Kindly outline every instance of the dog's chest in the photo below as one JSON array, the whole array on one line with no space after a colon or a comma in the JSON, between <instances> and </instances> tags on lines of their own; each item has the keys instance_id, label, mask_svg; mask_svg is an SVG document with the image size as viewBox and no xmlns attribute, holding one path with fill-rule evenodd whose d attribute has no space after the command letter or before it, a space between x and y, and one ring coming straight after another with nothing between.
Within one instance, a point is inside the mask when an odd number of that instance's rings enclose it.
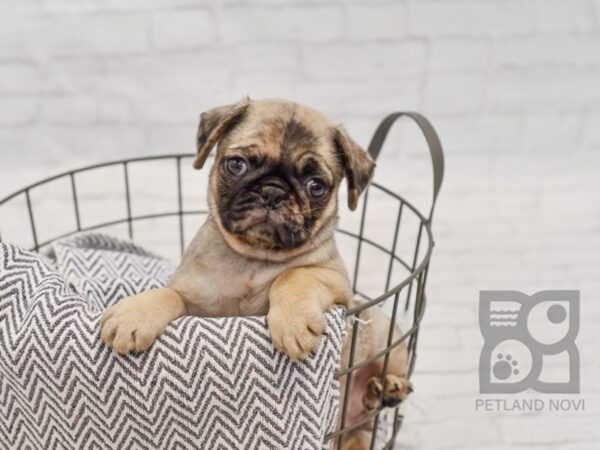
<instances>
[{"instance_id":1,"label":"dog's chest","mask_svg":"<svg viewBox=\"0 0 600 450\"><path fill-rule=\"evenodd\" d=\"M270 286L284 268L266 265L262 263L231 264L225 261L219 261L197 272L199 276L193 277L186 290L190 295L186 295L189 314L216 316L234 316L265 315L268 311L269 303L268 296Z\"/></svg>"},{"instance_id":2,"label":"dog's chest","mask_svg":"<svg viewBox=\"0 0 600 450\"><path fill-rule=\"evenodd\" d=\"M249 263L235 272L231 280L233 283L227 283L222 288L224 306L238 309L237 314L245 316L248 315L263 315L267 313L269 304L268 299L269 288L275 279L281 272L281 270L267 267L263 264L259 264Z\"/></svg>"}]
</instances>

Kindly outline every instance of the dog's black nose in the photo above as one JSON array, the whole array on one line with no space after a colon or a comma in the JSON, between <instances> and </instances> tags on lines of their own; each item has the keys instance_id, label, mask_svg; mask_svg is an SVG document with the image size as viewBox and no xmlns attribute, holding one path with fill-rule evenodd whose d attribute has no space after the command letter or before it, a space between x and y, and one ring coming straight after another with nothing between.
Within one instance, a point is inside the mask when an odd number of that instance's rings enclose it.
<instances>
[{"instance_id":1,"label":"dog's black nose","mask_svg":"<svg viewBox=\"0 0 600 450\"><path fill-rule=\"evenodd\" d=\"M263 207L269 209L273 209L278 208L285 199L287 195L287 187L284 182L276 178L274 178L265 181L262 185L260 191L260 195L262 202Z\"/></svg>"},{"instance_id":2,"label":"dog's black nose","mask_svg":"<svg viewBox=\"0 0 600 450\"><path fill-rule=\"evenodd\" d=\"M286 192L280 188L268 186L262 189L260 194L262 201L262 205L267 208L272 209L278 208L283 200L285 200Z\"/></svg>"}]
</instances>

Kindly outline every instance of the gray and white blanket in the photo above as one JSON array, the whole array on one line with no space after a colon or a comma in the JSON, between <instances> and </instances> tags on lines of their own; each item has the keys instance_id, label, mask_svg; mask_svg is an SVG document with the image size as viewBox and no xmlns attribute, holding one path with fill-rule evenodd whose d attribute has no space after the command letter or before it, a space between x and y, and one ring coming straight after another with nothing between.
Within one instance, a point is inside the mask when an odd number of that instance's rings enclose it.
<instances>
[{"instance_id":1,"label":"gray and white blanket","mask_svg":"<svg viewBox=\"0 0 600 450\"><path fill-rule=\"evenodd\" d=\"M276 449L304 449L325 448L323 437L335 428L339 394L339 383L334 380L344 333L343 311L337 309L328 314L328 332L316 355L304 363L295 363L273 349L264 317L228 318L185 317L175 321L149 350L139 355L120 357L100 343L99 320L104 309L125 296L163 285L174 268L172 264L131 243L97 234L82 234L57 243L43 256L0 242L0 449L7 449Z\"/></svg>"}]
</instances>

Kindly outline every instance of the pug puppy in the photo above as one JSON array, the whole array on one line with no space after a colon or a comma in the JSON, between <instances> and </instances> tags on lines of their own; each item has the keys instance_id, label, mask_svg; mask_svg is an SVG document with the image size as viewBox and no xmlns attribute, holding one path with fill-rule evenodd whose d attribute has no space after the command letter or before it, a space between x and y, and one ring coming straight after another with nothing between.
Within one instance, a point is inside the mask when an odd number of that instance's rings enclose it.
<instances>
[{"instance_id":1,"label":"pug puppy","mask_svg":"<svg viewBox=\"0 0 600 450\"><path fill-rule=\"evenodd\" d=\"M102 319L101 340L120 354L145 351L172 321L186 314L208 317L266 315L274 347L295 360L302 360L316 350L326 327L325 313L335 305L352 306L352 292L347 271L336 247L334 236L337 220L338 191L342 179L346 177L349 208L353 210L372 176L374 163L366 151L351 139L343 128L334 124L318 111L295 103L275 99L246 101L213 109L202 114L197 135L197 154L194 167L201 170L214 146L218 148L210 174L208 198L209 214L186 251L179 266L165 287L148 291L122 300L107 310ZM352 390L350 418L355 418L377 407L381 399L389 404L400 401L409 393L410 384L406 378L406 348L399 345L392 354L388 380L381 380L382 358L356 372ZM368 357L388 332L389 324L384 317L376 317L371 328L362 334L357 355ZM361 430L355 430L344 448L361 448Z\"/></svg>"}]
</instances>

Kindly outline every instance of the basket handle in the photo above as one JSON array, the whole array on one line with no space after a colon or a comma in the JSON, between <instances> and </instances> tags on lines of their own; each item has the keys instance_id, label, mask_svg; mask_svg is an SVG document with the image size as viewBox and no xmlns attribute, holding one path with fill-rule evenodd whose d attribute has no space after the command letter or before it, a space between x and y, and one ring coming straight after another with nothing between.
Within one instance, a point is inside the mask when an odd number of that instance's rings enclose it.
<instances>
[{"instance_id":1,"label":"basket handle","mask_svg":"<svg viewBox=\"0 0 600 450\"><path fill-rule=\"evenodd\" d=\"M420 114L415 112L396 112L387 116L380 124L374 134L368 148L368 152L375 161L380 153L391 126L401 117L407 117L416 122L423 134L428 145L432 161L433 171L433 197L428 220L430 222L432 218L435 206L444 176L444 158L442 146L438 136L435 130L427 118Z\"/></svg>"}]
</instances>

